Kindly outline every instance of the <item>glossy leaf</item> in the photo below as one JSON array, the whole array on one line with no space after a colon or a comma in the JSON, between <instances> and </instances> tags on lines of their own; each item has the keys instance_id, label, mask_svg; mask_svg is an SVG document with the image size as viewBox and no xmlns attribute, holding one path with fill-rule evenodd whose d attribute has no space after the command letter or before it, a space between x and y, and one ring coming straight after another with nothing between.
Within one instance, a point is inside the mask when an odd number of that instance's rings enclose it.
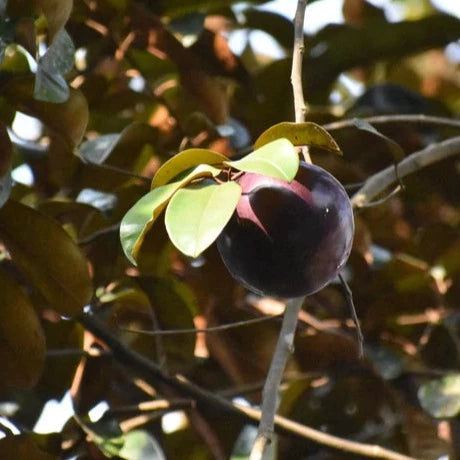
<instances>
[{"instance_id":1,"label":"glossy leaf","mask_svg":"<svg viewBox=\"0 0 460 460\"><path fill-rule=\"evenodd\" d=\"M432 381L421 386L418 392L418 398L423 408L434 417L439 418L449 418L454 417L460 413L460 374L453 374L444 377L438 380Z\"/></svg>"},{"instance_id":2,"label":"glossy leaf","mask_svg":"<svg viewBox=\"0 0 460 460\"><path fill-rule=\"evenodd\" d=\"M92 296L92 285L88 271L87 262L80 250L61 226L53 219L31 208L13 200L9 200L0 210L0 237L7 248L14 262L32 283L34 288L39 291L50 307L65 316L70 316L80 313L83 307L88 304Z\"/></svg>"},{"instance_id":3,"label":"glossy leaf","mask_svg":"<svg viewBox=\"0 0 460 460\"><path fill-rule=\"evenodd\" d=\"M180 188L185 186L191 181L199 178L217 176L221 171L208 165L199 165L184 176L181 180L155 188L139 200L125 215L122 220L120 227L120 237L124 253L129 260L134 264L138 250L146 234L155 221L162 212L172 197Z\"/></svg>"},{"instance_id":4,"label":"glossy leaf","mask_svg":"<svg viewBox=\"0 0 460 460\"><path fill-rule=\"evenodd\" d=\"M169 182L181 173L191 168L202 164L217 165L228 159L224 155L210 150L197 148L195 149L190 149L180 152L163 164L159 170L156 173L152 181L152 189L165 184Z\"/></svg>"},{"instance_id":5,"label":"glossy leaf","mask_svg":"<svg viewBox=\"0 0 460 460\"><path fill-rule=\"evenodd\" d=\"M387 136L383 134L366 121L361 119L355 118L353 122L356 128L370 133L380 138L385 142L388 147L395 162L399 162L403 159L405 155L404 151L400 145L392 139Z\"/></svg>"},{"instance_id":6,"label":"glossy leaf","mask_svg":"<svg viewBox=\"0 0 460 460\"><path fill-rule=\"evenodd\" d=\"M34 386L40 378L44 367L46 346L44 333L37 315L32 305L18 284L4 270L0 268L0 283L1 287L0 306L0 378L3 383L22 388L29 388Z\"/></svg>"},{"instance_id":7,"label":"glossy leaf","mask_svg":"<svg viewBox=\"0 0 460 460\"><path fill-rule=\"evenodd\" d=\"M230 219L241 195L241 188L236 182L228 182L220 185L208 184L191 185L177 192L171 200L165 215L165 223L168 234L174 245L182 252L191 257L197 257L214 242Z\"/></svg>"},{"instance_id":8,"label":"glossy leaf","mask_svg":"<svg viewBox=\"0 0 460 460\"><path fill-rule=\"evenodd\" d=\"M240 160L232 161L225 161L224 164L241 171L248 172L257 173L269 176L289 182L293 180L299 167L299 159L298 154L292 143L288 139L281 138L267 144L251 153Z\"/></svg>"},{"instance_id":9,"label":"glossy leaf","mask_svg":"<svg viewBox=\"0 0 460 460\"><path fill-rule=\"evenodd\" d=\"M34 94L35 99L42 101L46 101L56 103L62 103L68 100L70 92L68 85L63 76L73 68L75 49L72 40L65 30L61 29L58 33L44 55L38 60L35 83Z\"/></svg>"},{"instance_id":10,"label":"glossy leaf","mask_svg":"<svg viewBox=\"0 0 460 460\"><path fill-rule=\"evenodd\" d=\"M280 138L287 138L294 146L305 146L321 148L336 153L343 154L332 136L323 128L315 123L309 122L300 123L286 122L281 122L271 127L261 134L253 146L257 149L268 143Z\"/></svg>"}]
</instances>

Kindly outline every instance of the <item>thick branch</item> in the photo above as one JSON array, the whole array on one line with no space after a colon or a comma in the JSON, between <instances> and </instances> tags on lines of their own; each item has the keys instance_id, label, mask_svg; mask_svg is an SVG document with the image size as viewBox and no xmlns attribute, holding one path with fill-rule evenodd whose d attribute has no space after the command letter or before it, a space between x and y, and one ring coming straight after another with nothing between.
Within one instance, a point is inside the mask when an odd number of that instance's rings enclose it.
<instances>
[{"instance_id":1,"label":"thick branch","mask_svg":"<svg viewBox=\"0 0 460 460\"><path fill-rule=\"evenodd\" d=\"M458 136L429 146L426 148L410 155L398 163L398 177L402 178L425 167L454 155L460 154L460 136ZM390 185L396 182L395 167L392 165L387 168L375 174L366 180L364 184L353 196L351 200L354 207L358 208L370 202Z\"/></svg>"}]
</instances>

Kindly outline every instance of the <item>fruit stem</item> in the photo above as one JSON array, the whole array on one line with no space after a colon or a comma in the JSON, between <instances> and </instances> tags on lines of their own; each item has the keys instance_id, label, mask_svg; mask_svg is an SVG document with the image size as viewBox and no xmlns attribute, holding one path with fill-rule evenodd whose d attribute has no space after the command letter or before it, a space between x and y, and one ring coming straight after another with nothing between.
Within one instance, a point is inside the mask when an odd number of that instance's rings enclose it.
<instances>
[{"instance_id":1,"label":"fruit stem","mask_svg":"<svg viewBox=\"0 0 460 460\"><path fill-rule=\"evenodd\" d=\"M294 40L291 75L291 83L293 88L293 92L295 113L295 119L296 123L301 123L305 121L305 117L308 109L304 98L302 80L302 67L303 55L305 50L304 39L304 23L305 11L307 4L307 0L298 0L296 13L294 19ZM305 162L311 163L308 147L304 146L299 148L300 151L304 158Z\"/></svg>"}]
</instances>

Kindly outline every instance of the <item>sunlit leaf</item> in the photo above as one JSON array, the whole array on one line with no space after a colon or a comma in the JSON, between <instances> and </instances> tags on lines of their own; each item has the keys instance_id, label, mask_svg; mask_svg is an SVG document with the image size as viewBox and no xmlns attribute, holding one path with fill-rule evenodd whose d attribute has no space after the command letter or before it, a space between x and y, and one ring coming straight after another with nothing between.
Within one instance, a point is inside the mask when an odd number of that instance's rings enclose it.
<instances>
[{"instance_id":1,"label":"sunlit leaf","mask_svg":"<svg viewBox=\"0 0 460 460\"><path fill-rule=\"evenodd\" d=\"M226 161L223 163L241 171L257 173L283 180L289 182L293 180L298 170L299 164L299 159L297 151L289 140L281 138L267 144L251 153L240 160L232 161Z\"/></svg>"},{"instance_id":2,"label":"sunlit leaf","mask_svg":"<svg viewBox=\"0 0 460 460\"><path fill-rule=\"evenodd\" d=\"M174 194L192 180L204 177L211 177L219 174L221 171L208 165L199 165L192 170L180 180L169 184L163 185L152 190L138 201L125 215L122 220L120 228L120 237L124 253L129 260L134 264L138 250L146 234L155 221L162 212Z\"/></svg>"},{"instance_id":3,"label":"sunlit leaf","mask_svg":"<svg viewBox=\"0 0 460 460\"><path fill-rule=\"evenodd\" d=\"M210 150L197 148L195 149L190 149L180 152L163 164L159 170L156 173L152 181L152 188L154 188L169 182L176 176L190 168L197 166L201 164L217 165L228 159L224 155Z\"/></svg>"},{"instance_id":4,"label":"sunlit leaf","mask_svg":"<svg viewBox=\"0 0 460 460\"><path fill-rule=\"evenodd\" d=\"M88 271L87 262L80 250L61 226L53 219L31 208L13 200L9 200L0 210L0 236L7 248L14 262L29 279L32 283L34 288L39 291L51 308L64 315L69 316L80 313L83 307L90 301L92 294L92 285Z\"/></svg>"},{"instance_id":5,"label":"sunlit leaf","mask_svg":"<svg viewBox=\"0 0 460 460\"><path fill-rule=\"evenodd\" d=\"M341 154L341 151L334 139L325 129L315 123L309 122L300 123L286 122L282 122L271 127L261 134L253 146L257 149L277 139L284 138L288 139L294 146L305 146L321 148L330 151Z\"/></svg>"},{"instance_id":6,"label":"sunlit leaf","mask_svg":"<svg viewBox=\"0 0 460 460\"><path fill-rule=\"evenodd\" d=\"M140 430L132 430L124 436L124 445L118 454L123 458L134 460L167 460L159 444L148 432Z\"/></svg>"},{"instance_id":7,"label":"sunlit leaf","mask_svg":"<svg viewBox=\"0 0 460 460\"><path fill-rule=\"evenodd\" d=\"M0 268L0 283L1 287L0 306L0 380L8 385L24 388L29 388L35 385L40 377L44 368L46 346L45 337L40 322L32 305L17 283L4 270Z\"/></svg>"},{"instance_id":8,"label":"sunlit leaf","mask_svg":"<svg viewBox=\"0 0 460 460\"><path fill-rule=\"evenodd\" d=\"M421 386L418 392L418 397L422 407L434 417L440 418L453 417L460 413L460 374L452 374L437 380L432 381Z\"/></svg>"},{"instance_id":9,"label":"sunlit leaf","mask_svg":"<svg viewBox=\"0 0 460 460\"><path fill-rule=\"evenodd\" d=\"M196 257L213 243L230 219L241 195L241 188L236 182L228 182L220 185L204 184L194 185L184 188L177 192L171 200L165 214L165 223L168 234L172 242L180 251L189 256Z\"/></svg>"}]
</instances>

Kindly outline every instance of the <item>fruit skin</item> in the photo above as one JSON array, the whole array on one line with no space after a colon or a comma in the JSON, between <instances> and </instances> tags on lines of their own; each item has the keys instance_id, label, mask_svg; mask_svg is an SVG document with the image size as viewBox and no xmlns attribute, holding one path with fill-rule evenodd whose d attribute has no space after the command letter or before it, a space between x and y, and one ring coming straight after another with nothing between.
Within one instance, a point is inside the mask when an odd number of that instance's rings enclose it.
<instances>
[{"instance_id":1,"label":"fruit skin","mask_svg":"<svg viewBox=\"0 0 460 460\"><path fill-rule=\"evenodd\" d=\"M234 214L217 240L217 246L224 263L232 276L252 291L264 295L289 298L309 295L321 289L335 277L347 261L353 243L354 225L352 206L344 188L331 174L317 166L301 162L297 175L291 183L255 173L246 173L238 180L243 192Z\"/></svg>"}]
</instances>

